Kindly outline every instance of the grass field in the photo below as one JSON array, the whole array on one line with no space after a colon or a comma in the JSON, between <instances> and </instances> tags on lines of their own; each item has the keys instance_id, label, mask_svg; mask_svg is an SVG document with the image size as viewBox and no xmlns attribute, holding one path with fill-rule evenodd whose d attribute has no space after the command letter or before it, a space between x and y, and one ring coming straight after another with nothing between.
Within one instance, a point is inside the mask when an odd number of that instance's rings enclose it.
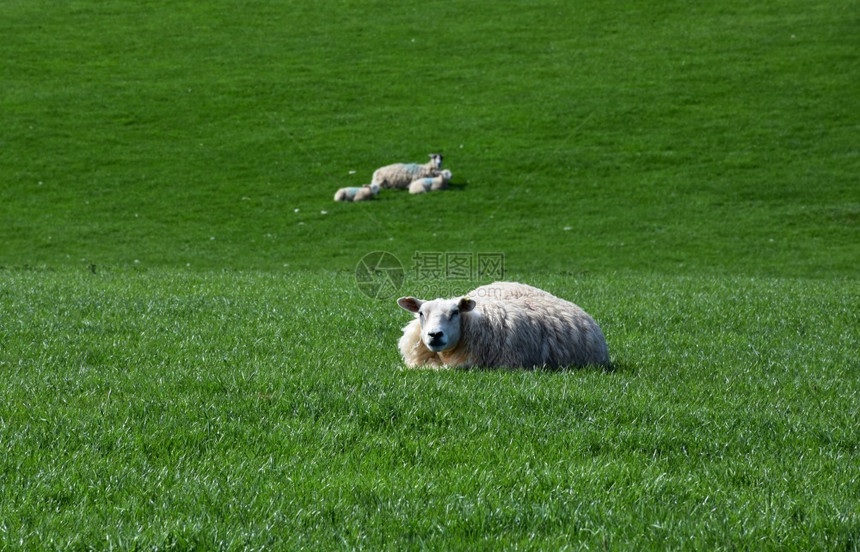
<instances>
[{"instance_id":1,"label":"grass field","mask_svg":"<svg viewBox=\"0 0 860 552\"><path fill-rule=\"evenodd\" d=\"M7 2L0 27L0 550L519 549L550 550L860 550L860 231L860 40L857 2L802 3L570 2L273 2L210 0L168 6L122 0L55 2ZM502 273L479 274L482 255L502 260L505 278L527 282L579 303L598 320L608 339L612 370L406 371L395 344L409 317L388 297L370 297L355 276L364 255L388 251L400 261L406 278L393 293L457 295ZM352 205L332 202L336 188L367 183L375 167L397 161L420 161L439 150L455 177L452 191L416 197L384 190L378 201ZM439 257L443 274L429 277L425 260ZM452 269L455 258L474 263L470 275Z\"/></svg>"}]
</instances>

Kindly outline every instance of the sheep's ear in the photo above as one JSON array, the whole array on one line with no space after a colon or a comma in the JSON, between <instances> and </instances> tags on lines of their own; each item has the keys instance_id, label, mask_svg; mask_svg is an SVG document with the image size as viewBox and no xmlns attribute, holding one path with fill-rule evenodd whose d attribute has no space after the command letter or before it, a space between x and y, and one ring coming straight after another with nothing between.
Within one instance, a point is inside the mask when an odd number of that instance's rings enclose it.
<instances>
[{"instance_id":1,"label":"sheep's ear","mask_svg":"<svg viewBox=\"0 0 860 552\"><path fill-rule=\"evenodd\" d=\"M413 297L402 297L397 300L398 305L405 310L413 313L417 313L424 301L417 299Z\"/></svg>"},{"instance_id":2,"label":"sheep's ear","mask_svg":"<svg viewBox=\"0 0 860 552\"><path fill-rule=\"evenodd\" d=\"M476 305L475 301L466 296L467 297L462 297L459 301L458 305L458 309L462 312L469 312L473 310Z\"/></svg>"}]
</instances>

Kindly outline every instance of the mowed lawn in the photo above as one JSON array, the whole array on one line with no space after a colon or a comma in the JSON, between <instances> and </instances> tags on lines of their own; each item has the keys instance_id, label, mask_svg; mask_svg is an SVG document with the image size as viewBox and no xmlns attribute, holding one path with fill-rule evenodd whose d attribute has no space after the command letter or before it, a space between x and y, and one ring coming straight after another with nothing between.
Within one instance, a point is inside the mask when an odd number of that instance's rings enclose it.
<instances>
[{"instance_id":1,"label":"mowed lawn","mask_svg":"<svg viewBox=\"0 0 860 552\"><path fill-rule=\"evenodd\" d=\"M430 549L439 550L857 550L860 546L860 241L858 8L853 2L748 4L509 2L234 2L207 0L174 7L122 1L36 2L11 2L0 27L0 550L92 550ZM395 344L410 316L395 305L396 295L456 295L496 278L524 281L578 303L600 323L609 343L612 369L405 371ZM334 203L335 189L368 183L374 168L396 161L421 161L439 151L455 177L451 191L415 197L389 190L364 205ZM363 259L394 259L395 289L364 280Z\"/></svg>"}]
</instances>

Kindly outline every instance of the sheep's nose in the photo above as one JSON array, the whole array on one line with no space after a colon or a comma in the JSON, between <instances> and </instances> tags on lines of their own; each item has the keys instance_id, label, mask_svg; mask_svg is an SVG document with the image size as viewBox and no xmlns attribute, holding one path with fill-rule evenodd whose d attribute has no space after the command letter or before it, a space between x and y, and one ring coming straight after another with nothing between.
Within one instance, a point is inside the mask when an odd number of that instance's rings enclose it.
<instances>
[{"instance_id":1,"label":"sheep's nose","mask_svg":"<svg viewBox=\"0 0 860 552\"><path fill-rule=\"evenodd\" d=\"M441 331L438 331L434 332L428 332L428 336L432 338L441 338L444 334L445 333Z\"/></svg>"}]
</instances>

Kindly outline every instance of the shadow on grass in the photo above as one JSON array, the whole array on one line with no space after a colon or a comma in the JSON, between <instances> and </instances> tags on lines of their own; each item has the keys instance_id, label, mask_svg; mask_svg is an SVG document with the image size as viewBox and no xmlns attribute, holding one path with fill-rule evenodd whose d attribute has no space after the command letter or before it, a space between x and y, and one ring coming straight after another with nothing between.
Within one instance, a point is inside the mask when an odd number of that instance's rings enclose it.
<instances>
[{"instance_id":1,"label":"shadow on grass","mask_svg":"<svg viewBox=\"0 0 860 552\"><path fill-rule=\"evenodd\" d=\"M488 372L497 371L508 371L513 372L517 371L530 372L555 373L578 372L595 372L607 374L635 374L637 370L634 364L624 360L604 365L570 366L552 367L545 366L535 367L483 367L479 366L465 367L457 367L456 370L463 371L484 371Z\"/></svg>"},{"instance_id":2,"label":"shadow on grass","mask_svg":"<svg viewBox=\"0 0 860 552\"><path fill-rule=\"evenodd\" d=\"M381 193L372 201L390 201L405 194L407 196L411 196L416 194L409 194L408 190L385 190L390 193ZM451 192L461 192L466 190L467 185L465 182L461 183L450 182L447 189L430 192L425 193ZM425 194L417 194L421 196Z\"/></svg>"}]
</instances>

